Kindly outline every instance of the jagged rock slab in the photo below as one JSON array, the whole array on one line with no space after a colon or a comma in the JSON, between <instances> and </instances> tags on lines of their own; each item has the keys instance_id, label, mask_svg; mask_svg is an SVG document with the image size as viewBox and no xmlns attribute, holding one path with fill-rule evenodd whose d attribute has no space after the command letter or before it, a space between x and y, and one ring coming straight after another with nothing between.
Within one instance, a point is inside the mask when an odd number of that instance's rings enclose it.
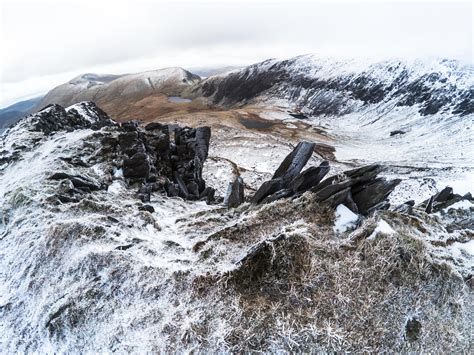
<instances>
[{"instance_id":1,"label":"jagged rock slab","mask_svg":"<svg viewBox=\"0 0 474 355\"><path fill-rule=\"evenodd\" d=\"M300 192L304 192L315 186L319 184L324 177L329 171L329 162L324 161L317 167L311 167L302 172L295 177L290 183L288 187L295 193Z\"/></svg>"},{"instance_id":2,"label":"jagged rock slab","mask_svg":"<svg viewBox=\"0 0 474 355\"><path fill-rule=\"evenodd\" d=\"M393 190L401 181L400 179L396 179L388 181L382 178L378 178L362 185L357 185L351 188L354 201L357 206L360 213L363 214L367 214L370 209L382 202L385 201L388 196Z\"/></svg>"},{"instance_id":3,"label":"jagged rock slab","mask_svg":"<svg viewBox=\"0 0 474 355\"><path fill-rule=\"evenodd\" d=\"M257 204L261 203L266 197L271 195L284 188L283 181L281 178L277 178L279 179L274 179L264 182L256 192L252 198L251 201L252 203Z\"/></svg>"},{"instance_id":4,"label":"jagged rock slab","mask_svg":"<svg viewBox=\"0 0 474 355\"><path fill-rule=\"evenodd\" d=\"M272 179L276 179L280 178L283 180L283 184L286 184L295 178L299 174L306 164L310 158L314 151L315 143L303 141L304 142L299 142L292 152L288 155L285 158L273 175Z\"/></svg>"},{"instance_id":5,"label":"jagged rock slab","mask_svg":"<svg viewBox=\"0 0 474 355\"><path fill-rule=\"evenodd\" d=\"M298 143L291 153L287 155L275 172L272 179L262 184L261 186L254 195L251 202L257 204L262 202L267 197L283 189L287 188L290 183L295 179L304 167L314 151L315 144L313 143L303 141ZM296 189L305 182L305 179L308 180L314 171L311 171L298 179L292 186ZM274 198L270 200L276 200Z\"/></svg>"},{"instance_id":6,"label":"jagged rock slab","mask_svg":"<svg viewBox=\"0 0 474 355\"><path fill-rule=\"evenodd\" d=\"M224 205L229 208L233 208L237 207L243 203L245 198L244 191L244 185L242 177L236 175L235 180L229 183L227 194L224 199Z\"/></svg>"},{"instance_id":7,"label":"jagged rock slab","mask_svg":"<svg viewBox=\"0 0 474 355\"><path fill-rule=\"evenodd\" d=\"M463 196L453 193L453 189L450 186L446 187L438 193L432 196L428 199L422 202L419 207L423 208L425 212L429 214L438 212L454 204L463 200L471 200L472 202L472 197L470 193Z\"/></svg>"}]
</instances>

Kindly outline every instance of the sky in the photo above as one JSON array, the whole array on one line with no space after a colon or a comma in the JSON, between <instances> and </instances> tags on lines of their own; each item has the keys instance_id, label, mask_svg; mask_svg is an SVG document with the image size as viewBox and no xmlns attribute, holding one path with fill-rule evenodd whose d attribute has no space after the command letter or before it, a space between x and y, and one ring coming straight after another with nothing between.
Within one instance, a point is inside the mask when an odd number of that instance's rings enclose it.
<instances>
[{"instance_id":1,"label":"sky","mask_svg":"<svg viewBox=\"0 0 474 355\"><path fill-rule=\"evenodd\" d=\"M473 64L473 6L471 1L345 1L266 1L227 0L214 1L76 0L0 0L0 107L4 107L16 101L40 95L82 73L90 72L119 74L177 66L190 69L229 66L241 66L271 58L289 58L302 54L313 53L323 56L348 57L449 57Z\"/></svg>"}]
</instances>

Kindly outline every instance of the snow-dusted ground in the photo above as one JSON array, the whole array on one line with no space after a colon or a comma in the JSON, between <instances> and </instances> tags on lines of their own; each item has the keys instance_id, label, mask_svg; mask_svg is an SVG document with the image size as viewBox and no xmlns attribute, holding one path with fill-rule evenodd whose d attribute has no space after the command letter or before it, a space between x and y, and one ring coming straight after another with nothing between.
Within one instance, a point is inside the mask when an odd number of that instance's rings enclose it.
<instances>
[{"instance_id":1,"label":"snow-dusted ground","mask_svg":"<svg viewBox=\"0 0 474 355\"><path fill-rule=\"evenodd\" d=\"M468 289L474 266L472 231L469 224L474 206L466 200L441 213L405 215L386 210L366 219L356 215L342 205L327 213L307 195L258 207L245 204L236 209L151 194L153 214L139 209L143 204L136 198L136 187L128 186L116 162L104 161L95 156L100 144L95 131L88 129L56 132L49 136L27 130L32 118L27 118L0 138L0 152L20 151L17 161L0 165L0 353L136 352L202 352L262 350L255 339L264 339L270 351L308 350L306 344L321 347L321 351L342 351L350 346L363 351L391 350L385 339L407 351L424 349L404 343L406 320L415 313L423 322L423 344L438 345L445 351L454 341L467 348L472 302ZM452 117L445 115L420 116L415 110L380 106L337 117L321 117L307 121L327 129L335 141L337 158L345 163L365 163L380 162L388 166L385 176L404 178L390 199L395 205L413 199L418 203L450 184L456 193L472 192L472 116ZM288 140L263 133L223 127L213 137L203 176L222 195L237 171L243 176L248 192L268 179L293 146ZM108 185L107 189L93 192L72 203L58 203L54 196L69 186L46 178L56 171L78 174ZM253 276L254 268L269 249L270 283ZM282 110L264 112L263 118L282 120L289 126L298 121L284 112L285 102L278 102ZM61 158L80 157L92 166L70 166ZM242 272L242 289L232 288L232 276ZM82 106L73 106L80 116L95 120ZM254 266L241 262L250 256L258 255ZM346 164L334 164L329 175L340 171ZM391 130L404 129L406 134L390 137ZM320 164L321 159L313 156L307 166ZM359 328L353 328L341 315L354 320ZM382 303L378 296L381 289L388 290ZM383 309L382 316L374 314L376 306ZM448 231L462 222L468 226ZM292 263L301 262L292 275ZM266 69L275 63L270 61L262 65ZM152 85L141 75L143 85ZM309 267L302 275L299 267Z\"/></svg>"}]
</instances>

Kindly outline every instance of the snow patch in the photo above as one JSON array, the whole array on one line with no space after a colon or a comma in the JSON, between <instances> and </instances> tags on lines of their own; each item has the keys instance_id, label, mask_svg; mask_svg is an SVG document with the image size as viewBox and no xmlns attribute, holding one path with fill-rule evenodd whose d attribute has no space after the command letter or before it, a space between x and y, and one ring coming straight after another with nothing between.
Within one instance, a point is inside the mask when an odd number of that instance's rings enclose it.
<instances>
[{"instance_id":1,"label":"snow patch","mask_svg":"<svg viewBox=\"0 0 474 355\"><path fill-rule=\"evenodd\" d=\"M378 222L377 226L372 233L367 239L369 240L373 240L379 233L382 233L387 235L391 235L395 233L395 232L391 226L385 221L382 219Z\"/></svg>"},{"instance_id":2,"label":"snow patch","mask_svg":"<svg viewBox=\"0 0 474 355\"><path fill-rule=\"evenodd\" d=\"M344 205L341 204L336 207L336 219L335 224L333 229L337 233L342 233L346 231L355 227L359 217L358 215L354 213Z\"/></svg>"},{"instance_id":3,"label":"snow patch","mask_svg":"<svg viewBox=\"0 0 474 355\"><path fill-rule=\"evenodd\" d=\"M474 207L474 203L468 200L462 200L448 207L448 211L450 209L469 209L472 207Z\"/></svg>"},{"instance_id":4,"label":"snow patch","mask_svg":"<svg viewBox=\"0 0 474 355\"><path fill-rule=\"evenodd\" d=\"M125 190L124 186L123 185L119 180L115 180L110 186L109 184L107 191L113 194L119 194Z\"/></svg>"}]
</instances>

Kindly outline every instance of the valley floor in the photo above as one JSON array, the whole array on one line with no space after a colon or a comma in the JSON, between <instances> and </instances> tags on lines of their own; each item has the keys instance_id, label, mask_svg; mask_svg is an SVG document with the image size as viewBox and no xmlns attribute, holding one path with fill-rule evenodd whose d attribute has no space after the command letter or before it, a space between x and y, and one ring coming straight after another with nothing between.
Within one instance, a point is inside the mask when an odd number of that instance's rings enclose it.
<instances>
[{"instance_id":1,"label":"valley floor","mask_svg":"<svg viewBox=\"0 0 474 355\"><path fill-rule=\"evenodd\" d=\"M396 122L386 123L392 116L374 125L363 125L368 119L361 123L361 115L350 115L336 119L300 119L291 116L292 110L281 101L273 105L254 104L235 109L225 109L209 106L200 99L182 102L170 102L164 94L144 99L123 112L115 112L116 108L110 107L112 116L122 120L138 118L144 122L174 123L193 127L205 125L211 126L213 137L210 152L209 170L214 169L213 164L218 164L222 174L231 175L232 169L238 168L250 192L256 189L261 183L269 178L280 162L281 157L289 153L299 141L305 140L317 143L317 148L310 164L313 165L322 160L331 161L331 174L366 164L379 163L387 167L386 176L401 176L403 181L391 197L393 203L402 203L410 199L420 202L446 186L452 186L457 193L464 194L474 190L474 148L460 151L455 143L445 144L449 139L449 131L445 137L437 133L430 139L423 137L430 133L416 126L424 123L415 123L412 131L399 135L389 136L398 127ZM473 137L467 131L463 147L473 146ZM221 192L227 187L221 186Z\"/></svg>"}]
</instances>

